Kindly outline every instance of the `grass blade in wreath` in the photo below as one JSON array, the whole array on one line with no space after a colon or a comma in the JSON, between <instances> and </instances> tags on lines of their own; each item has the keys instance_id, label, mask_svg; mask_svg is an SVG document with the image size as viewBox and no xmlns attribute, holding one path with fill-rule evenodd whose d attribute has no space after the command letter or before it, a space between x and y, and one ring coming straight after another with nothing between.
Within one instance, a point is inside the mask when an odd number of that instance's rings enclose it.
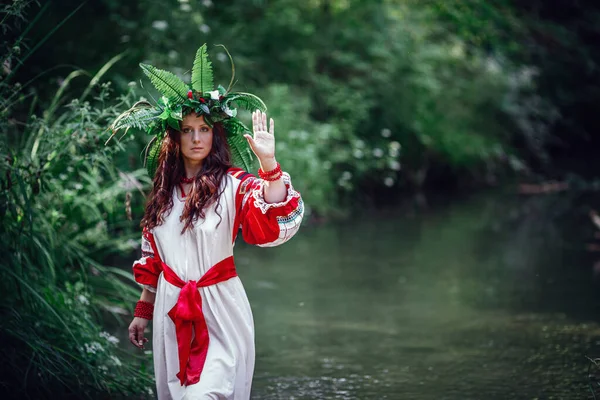
<instances>
[{"instance_id":1,"label":"grass blade in wreath","mask_svg":"<svg viewBox=\"0 0 600 400\"><path fill-rule=\"evenodd\" d=\"M202 94L212 91L214 86L213 79L213 74L211 61L209 60L207 50L206 44L203 44L198 50L193 65L191 83L194 90Z\"/></svg>"},{"instance_id":2,"label":"grass blade in wreath","mask_svg":"<svg viewBox=\"0 0 600 400\"><path fill-rule=\"evenodd\" d=\"M170 102L175 103L182 103L187 100L187 95L188 89L185 83L181 79L171 72L159 69L147 64L139 64L143 71L150 79L153 84L160 93L169 99Z\"/></svg>"},{"instance_id":3,"label":"grass blade in wreath","mask_svg":"<svg viewBox=\"0 0 600 400\"><path fill-rule=\"evenodd\" d=\"M232 71L232 76L229 84L227 90L226 88L226 93L230 93L229 92L233 86L235 77L235 67L232 56L231 55L225 46L221 44L216 45L222 47L224 47L223 48L230 60Z\"/></svg>"}]
</instances>

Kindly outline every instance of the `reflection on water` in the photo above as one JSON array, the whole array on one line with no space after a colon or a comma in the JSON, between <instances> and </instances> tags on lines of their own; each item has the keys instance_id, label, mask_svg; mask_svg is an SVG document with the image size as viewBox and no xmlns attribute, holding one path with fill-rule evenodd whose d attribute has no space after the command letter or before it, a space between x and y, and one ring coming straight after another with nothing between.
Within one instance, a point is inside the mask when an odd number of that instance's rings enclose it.
<instances>
[{"instance_id":1,"label":"reflection on water","mask_svg":"<svg viewBox=\"0 0 600 400\"><path fill-rule=\"evenodd\" d=\"M578 209L559 196L524 198L486 195L438 206L412 217L403 212L370 213L343 224L305 228L289 244L269 250L237 244L236 262L253 307L256 325L257 358L252 397L256 399L360 399L364 398L413 399L580 399L589 397L586 355L599 356L600 325L595 322L596 296L589 256L585 252L586 233L591 232L578 218Z\"/></svg>"}]
</instances>

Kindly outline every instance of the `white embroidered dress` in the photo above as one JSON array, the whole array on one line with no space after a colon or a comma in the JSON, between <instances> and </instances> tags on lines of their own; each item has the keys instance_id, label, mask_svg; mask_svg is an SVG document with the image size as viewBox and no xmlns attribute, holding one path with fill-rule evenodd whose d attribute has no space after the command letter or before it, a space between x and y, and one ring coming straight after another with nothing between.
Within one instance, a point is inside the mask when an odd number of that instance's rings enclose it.
<instances>
[{"instance_id":1,"label":"white embroidered dress","mask_svg":"<svg viewBox=\"0 0 600 400\"><path fill-rule=\"evenodd\" d=\"M199 288L202 300L202 308L209 336L209 343L204 366L198 383L183 386L177 376L180 366L175 325L168 314L177 302L181 289L166 281L163 272L156 274L156 285L143 285L151 290L156 290L156 296L152 332L155 376L158 399L249 399L255 359L253 316L242 282L237 276L213 285ZM184 224L178 220L186 203L178 189L174 190L173 208L162 225L155 227L151 232L161 259L185 282L192 280L197 281L215 264L233 255L234 237L241 227L244 240L252 244L266 247L279 245L290 239L298 231L303 215L303 204L300 195L293 189L288 173L283 173L288 195L283 202L267 204L263 196L263 181L239 169L231 168L224 178L225 189L217 203L207 209L205 219L196 221L193 229L180 234ZM153 259L153 249L147 237L142 238L142 258L134 263L134 271L145 268L149 259ZM135 276L139 283L148 282Z\"/></svg>"}]
</instances>

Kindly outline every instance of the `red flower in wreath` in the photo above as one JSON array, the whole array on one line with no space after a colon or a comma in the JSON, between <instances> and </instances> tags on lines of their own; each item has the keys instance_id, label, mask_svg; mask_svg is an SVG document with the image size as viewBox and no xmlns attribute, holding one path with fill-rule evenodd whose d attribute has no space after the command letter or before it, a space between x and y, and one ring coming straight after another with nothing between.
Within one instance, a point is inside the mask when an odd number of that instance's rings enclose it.
<instances>
[{"instance_id":1,"label":"red flower in wreath","mask_svg":"<svg viewBox=\"0 0 600 400\"><path fill-rule=\"evenodd\" d=\"M189 90L187 94L188 99L192 99L193 98L193 94L192 90Z\"/></svg>"},{"instance_id":2,"label":"red flower in wreath","mask_svg":"<svg viewBox=\"0 0 600 400\"><path fill-rule=\"evenodd\" d=\"M201 103L206 103L206 100L205 99L201 97L200 99L199 99Z\"/></svg>"}]
</instances>

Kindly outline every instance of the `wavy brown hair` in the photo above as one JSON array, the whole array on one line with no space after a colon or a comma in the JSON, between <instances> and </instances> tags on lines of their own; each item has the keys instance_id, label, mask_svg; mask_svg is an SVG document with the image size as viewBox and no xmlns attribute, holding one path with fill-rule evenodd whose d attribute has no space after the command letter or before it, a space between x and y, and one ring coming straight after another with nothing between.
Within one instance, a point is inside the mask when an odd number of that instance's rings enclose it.
<instances>
[{"instance_id":1,"label":"wavy brown hair","mask_svg":"<svg viewBox=\"0 0 600 400\"><path fill-rule=\"evenodd\" d=\"M230 151L225 134L225 129L221 123L216 123L213 127L213 137L211 151L203 161L202 168L196 176L189 194L187 196L183 212L179 220L185 222L182 234L188 229L193 227L194 222L199 218L205 218L205 209L218 200L225 187L219 189L228 169L232 166ZM165 217L173 207L173 191L179 180L185 173L183 158L180 147L180 132L173 129L168 128L160 150L156 172L153 181L153 187L146 204L144 216L141 221L140 227L150 229L162 224Z\"/></svg>"}]
</instances>

